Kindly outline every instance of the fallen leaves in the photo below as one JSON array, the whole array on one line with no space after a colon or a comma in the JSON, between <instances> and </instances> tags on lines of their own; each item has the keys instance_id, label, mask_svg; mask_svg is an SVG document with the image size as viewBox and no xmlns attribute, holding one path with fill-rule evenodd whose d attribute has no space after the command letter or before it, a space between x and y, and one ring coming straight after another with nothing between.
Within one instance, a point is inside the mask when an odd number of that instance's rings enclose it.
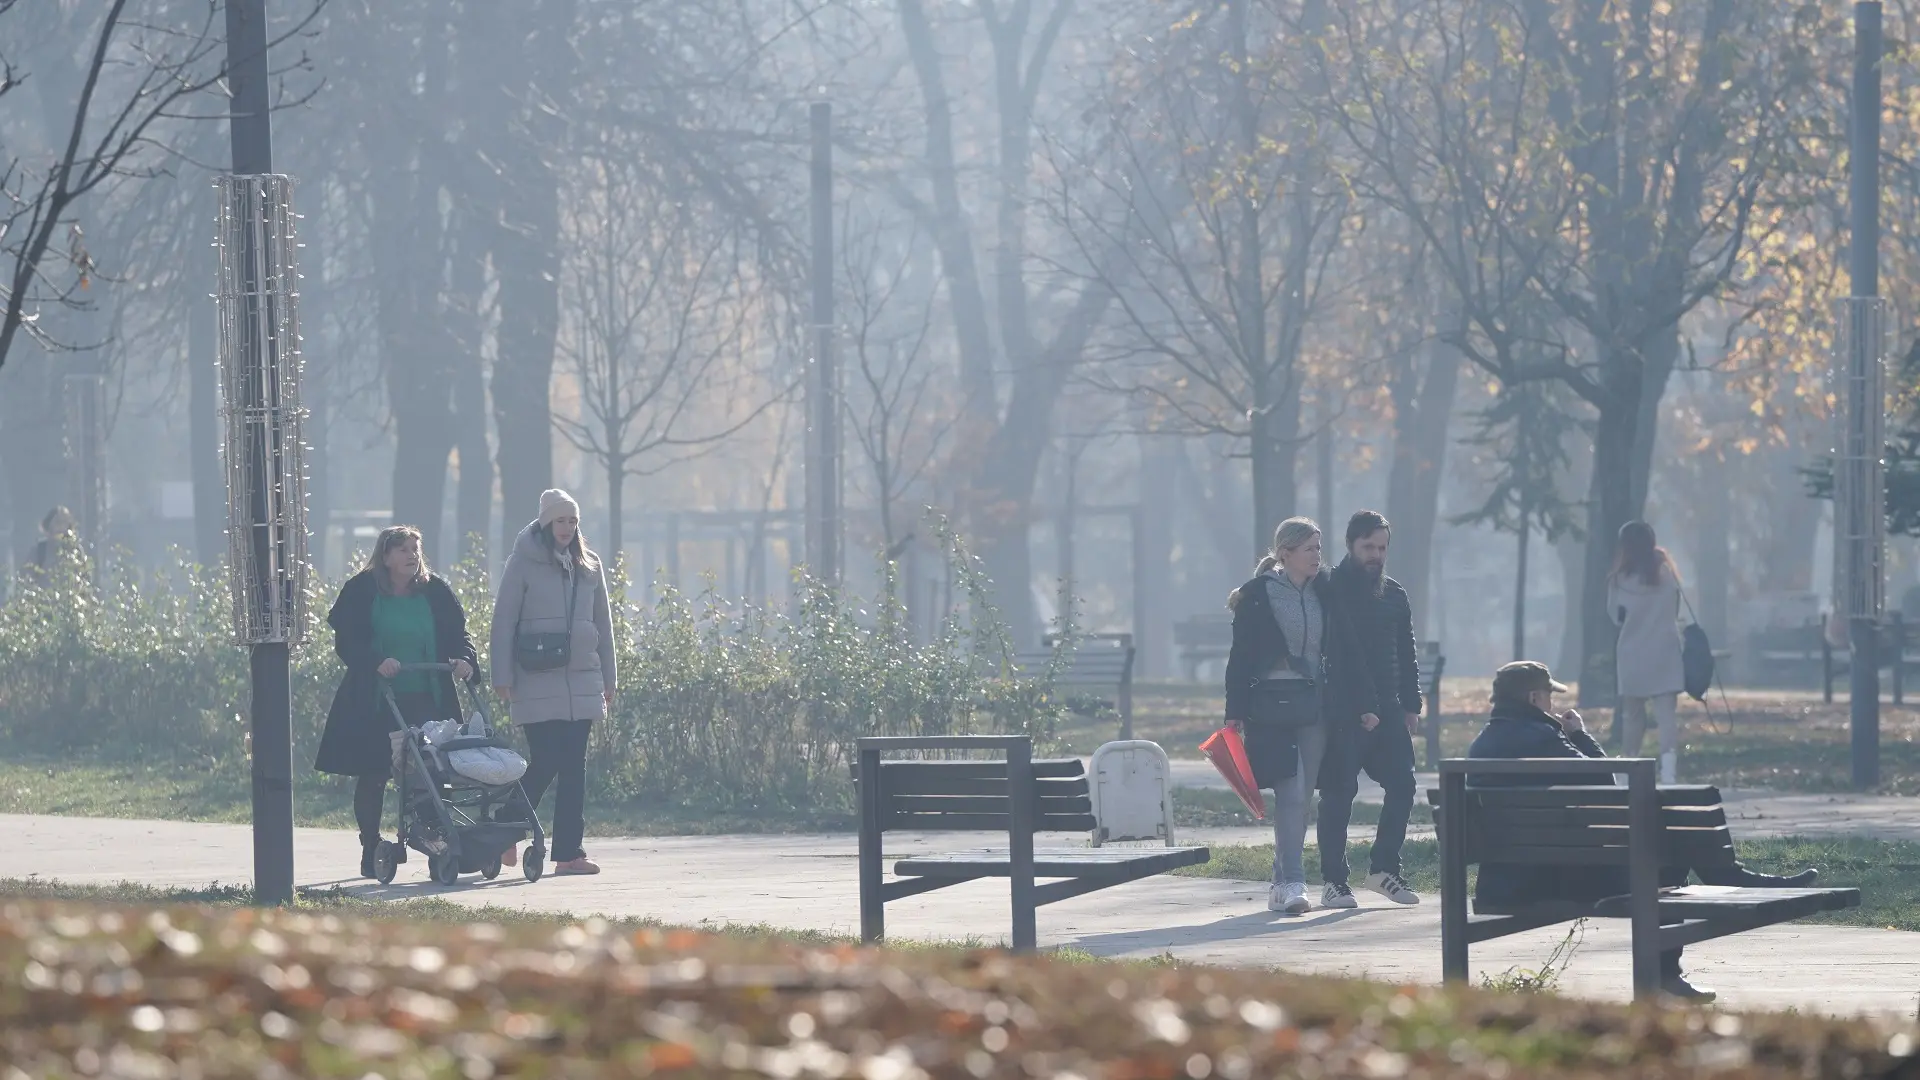
<instances>
[{"instance_id":1,"label":"fallen leaves","mask_svg":"<svg viewBox=\"0 0 1920 1080\"><path fill-rule=\"evenodd\" d=\"M41 901L0 907L0 1074L181 1078L258 1077L742 1076L884 1080L1011 1077L1098 1080L1248 1080L1269 1076L1425 1080L1543 1076L1723 1077L1886 1076L1914 1063L1915 1032L1808 1018L1626 1009L1536 995L1525 997L1236 971L1062 962L990 952L876 951L668 931L617 932L600 920L560 927L374 922L296 912L203 909L125 910Z\"/></svg>"}]
</instances>

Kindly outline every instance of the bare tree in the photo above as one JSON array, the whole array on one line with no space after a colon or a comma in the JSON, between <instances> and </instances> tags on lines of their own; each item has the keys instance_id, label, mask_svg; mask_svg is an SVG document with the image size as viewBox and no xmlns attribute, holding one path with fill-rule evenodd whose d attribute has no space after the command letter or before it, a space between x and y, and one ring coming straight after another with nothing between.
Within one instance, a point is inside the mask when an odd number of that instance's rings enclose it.
<instances>
[{"instance_id":1,"label":"bare tree","mask_svg":"<svg viewBox=\"0 0 1920 1080\"><path fill-rule=\"evenodd\" d=\"M957 418L935 362L932 336L937 297L922 234L911 226L891 230L888 221L870 208L854 204L844 212L841 244L843 296L850 309L845 323L851 351L853 388L846 401L850 431L868 465L882 548L890 559L912 538L911 529L903 534L897 507L939 463Z\"/></svg>"},{"instance_id":2,"label":"bare tree","mask_svg":"<svg viewBox=\"0 0 1920 1080\"><path fill-rule=\"evenodd\" d=\"M1231 0L1219 9L1197 10L1177 31L1136 42L1139 67L1116 78L1110 106L1114 167L1099 170L1096 199L1070 213L1071 230L1090 259L1110 249L1122 266L1109 282L1122 323L1111 358L1089 371L1095 382L1147 399L1191 433L1224 434L1242 442L1250 455L1254 525L1248 553L1264 549L1267 529L1296 510L1295 459L1301 443L1308 329L1334 287L1348 197L1299 106L1298 51L1287 46L1296 20L1315 26L1325 15L1318 0L1275 16L1251 0ZM1277 40L1283 45L1257 48L1252 42Z\"/></svg>"},{"instance_id":3,"label":"bare tree","mask_svg":"<svg viewBox=\"0 0 1920 1080\"><path fill-rule=\"evenodd\" d=\"M753 421L782 395L769 392L756 401L748 386L760 386L743 364L756 303L752 258L742 232L706 205L675 200L669 185L640 165L619 145L611 144L584 159L584 181L567 224L570 275L560 352L578 383L582 411L578 419L555 414L554 423L567 442L595 459L608 484L609 552L622 552L625 483L630 477L647 475L705 452Z\"/></svg>"},{"instance_id":4,"label":"bare tree","mask_svg":"<svg viewBox=\"0 0 1920 1080\"><path fill-rule=\"evenodd\" d=\"M1031 214L1036 166L1036 104L1057 59L1053 54L1075 9L1075 0L987 2L969 5L967 19L983 26L990 50L991 117L978 139L992 148L988 185L993 227L976 236L967 197L972 168L962 162L969 131L959 130L960 104L952 87L945 28L937 27L926 0L896 0L896 12L922 105L923 168L903 169L891 191L922 221L939 252L960 372L962 415L957 446L971 479L968 514L987 576L1016 641L1028 641L1038 629L1031 588L1033 568L1028 534L1038 468L1051 436L1052 411L1111 301L1111 290L1096 276L1083 278L1078 287L1047 282L1035 253L1035 229ZM983 243L992 250L991 266L983 266L975 251Z\"/></svg>"},{"instance_id":5,"label":"bare tree","mask_svg":"<svg viewBox=\"0 0 1920 1080\"><path fill-rule=\"evenodd\" d=\"M113 178L152 176L166 160L158 137L171 121L190 118L194 101L217 85L223 74L223 40L216 27L222 16L216 5L110 0L106 6L67 2L0 5L0 48L36 41L48 62L38 71L22 69L13 57L0 50L0 97L36 79L47 83L42 100L59 100L71 110L39 152L11 153L0 162L0 301L0 366L4 366L15 338L23 331L49 349L60 344L41 322L42 308L83 306L97 269L73 214L75 206ZM202 104L199 116L217 114ZM74 47L84 37L84 52Z\"/></svg>"},{"instance_id":6,"label":"bare tree","mask_svg":"<svg viewBox=\"0 0 1920 1080\"><path fill-rule=\"evenodd\" d=\"M1324 64L1333 91L1324 115L1347 130L1370 175L1359 181L1417 223L1464 314L1452 343L1505 383L1536 379L1560 380L1596 414L1581 617L1585 626L1582 691L1605 694L1612 681L1611 629L1603 597L1614 532L1644 508L1659 403L1680 350L1680 323L1703 302L1733 290L1756 232L1754 206L1783 163L1791 98L1809 78L1791 29L1764 6L1721 0L1680 7L1405 0L1396 6L1347 11Z\"/></svg>"}]
</instances>

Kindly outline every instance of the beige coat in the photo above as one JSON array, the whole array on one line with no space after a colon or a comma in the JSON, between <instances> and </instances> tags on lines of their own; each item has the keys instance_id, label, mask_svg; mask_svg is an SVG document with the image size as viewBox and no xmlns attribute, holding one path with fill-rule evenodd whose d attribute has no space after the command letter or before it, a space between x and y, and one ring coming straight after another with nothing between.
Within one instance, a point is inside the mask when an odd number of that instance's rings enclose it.
<instances>
[{"instance_id":1,"label":"beige coat","mask_svg":"<svg viewBox=\"0 0 1920 1080\"><path fill-rule=\"evenodd\" d=\"M1683 643L1679 625L1681 601L1680 587L1670 571L1662 570L1659 584L1650 586L1636 576L1614 576L1608 580L1608 613L1619 628L1616 657L1617 690L1622 697L1647 698L1680 693L1684 690Z\"/></svg>"},{"instance_id":2,"label":"beige coat","mask_svg":"<svg viewBox=\"0 0 1920 1080\"><path fill-rule=\"evenodd\" d=\"M490 646L495 685L512 689L510 716L519 725L558 720L604 719L606 715L604 694L611 694L617 683L609 597L600 565L581 570L571 627L565 616L573 579L544 540L537 524L529 524L519 535L503 570L495 602ZM518 630L533 633L571 632L570 663L566 668L539 672L523 670L515 661L514 642Z\"/></svg>"}]
</instances>

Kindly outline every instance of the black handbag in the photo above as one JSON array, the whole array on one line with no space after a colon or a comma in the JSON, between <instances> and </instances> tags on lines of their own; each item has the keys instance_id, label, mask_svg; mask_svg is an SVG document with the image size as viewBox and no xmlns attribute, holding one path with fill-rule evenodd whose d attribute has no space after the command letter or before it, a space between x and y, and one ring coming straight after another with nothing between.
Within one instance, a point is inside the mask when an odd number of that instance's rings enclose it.
<instances>
[{"instance_id":1,"label":"black handbag","mask_svg":"<svg viewBox=\"0 0 1920 1080\"><path fill-rule=\"evenodd\" d=\"M570 665L573 621L576 608L580 571L576 565L570 573L572 584L566 607L566 631L556 633L535 633L516 630L514 644L515 662L521 669L531 672L541 672L565 668Z\"/></svg>"},{"instance_id":2,"label":"black handbag","mask_svg":"<svg viewBox=\"0 0 1920 1080\"><path fill-rule=\"evenodd\" d=\"M1319 687L1309 679L1286 679L1282 680L1262 680L1253 686L1244 736L1249 761L1257 787L1272 788L1298 773L1299 741L1304 730L1320 722Z\"/></svg>"}]
</instances>

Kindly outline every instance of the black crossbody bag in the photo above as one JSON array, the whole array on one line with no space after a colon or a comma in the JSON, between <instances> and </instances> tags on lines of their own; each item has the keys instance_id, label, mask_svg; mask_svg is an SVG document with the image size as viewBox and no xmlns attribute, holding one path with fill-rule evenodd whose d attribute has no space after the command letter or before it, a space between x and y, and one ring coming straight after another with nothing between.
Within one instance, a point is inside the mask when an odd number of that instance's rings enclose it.
<instances>
[{"instance_id":1,"label":"black crossbody bag","mask_svg":"<svg viewBox=\"0 0 1920 1080\"><path fill-rule=\"evenodd\" d=\"M525 671L540 672L569 667L571 656L572 624L576 608L581 569L576 565L570 572L572 583L566 606L566 630L558 633L536 633L516 630L514 648L516 664Z\"/></svg>"}]
</instances>

